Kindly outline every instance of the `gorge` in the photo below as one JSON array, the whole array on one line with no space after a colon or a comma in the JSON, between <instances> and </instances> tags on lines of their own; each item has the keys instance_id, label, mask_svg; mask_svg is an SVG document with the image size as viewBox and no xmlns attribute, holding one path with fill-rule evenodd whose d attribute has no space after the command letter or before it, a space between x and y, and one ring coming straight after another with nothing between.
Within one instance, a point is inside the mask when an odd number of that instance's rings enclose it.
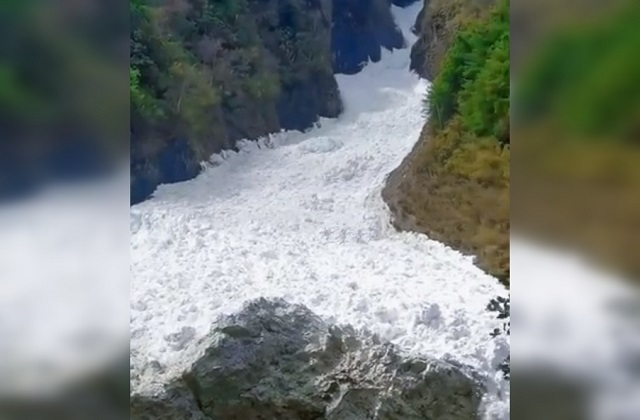
<instances>
[{"instance_id":1,"label":"gorge","mask_svg":"<svg viewBox=\"0 0 640 420\"><path fill-rule=\"evenodd\" d=\"M216 413L194 407L217 407L201 401L212 383L192 370L205 354L220 354L220 332L251 347L252 328L242 323L225 331L215 330L256 305L266 310L274 299L282 299L290 305L302 305L324 322L355 333L340 336L338 348L348 349L372 335L375 341L392 346L404 364L417 365L418 384L405 400L405 418L424 418L428 406L421 403L427 397L434 359L451 367L454 377L467 379L451 382L451 394L460 396L449 406L452 418L468 418L468 413L487 418L508 418L508 384L498 367L510 351L507 337L490 338L490 333L502 323L485 309L491 298L508 293L498 280L475 267L472 258L419 234L395 232L380 193L386 177L411 150L423 127L422 102L428 83L409 71L410 48L416 38L411 32L421 5L413 4L405 8L392 7L393 15L404 36L405 49L382 50L380 62L368 64L354 75L335 75L344 109L338 118L320 118L316 127L305 132L287 131L252 141L239 141L236 151L225 151L212 157L202 173L191 181L159 186L152 198L131 207L131 247L133 280L131 288L131 390L140 418L153 418L150 413L181 413L179 418ZM329 374L327 399L313 403L284 387L277 365L268 374L256 373L255 380L272 386L271 398L251 389L245 398L229 402L237 414L252 404L265 404L288 419L305 412L308 418L322 418L337 409L353 414L334 418L363 418L361 413L381 405L389 383L376 385L330 356L330 360L348 370ZM212 367L243 369L240 364L257 363L253 350L239 359L216 359ZM393 363L366 356L372 345L356 345L370 369L393 368ZM333 342L322 338L311 360L323 361ZM266 330L280 331L278 317L266 317ZM320 376L300 376L300 388L305 389ZM378 412L379 419L395 419L393 412ZM383 386L382 392L365 391ZM468 391L454 392L455 385Z\"/></svg>"}]
</instances>

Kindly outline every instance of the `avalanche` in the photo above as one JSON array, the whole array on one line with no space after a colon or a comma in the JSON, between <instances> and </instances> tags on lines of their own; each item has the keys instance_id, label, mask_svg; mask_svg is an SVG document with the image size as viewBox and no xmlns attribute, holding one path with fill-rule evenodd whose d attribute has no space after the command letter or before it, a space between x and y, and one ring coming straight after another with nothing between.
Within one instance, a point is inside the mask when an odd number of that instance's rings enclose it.
<instances>
[{"instance_id":1,"label":"avalanche","mask_svg":"<svg viewBox=\"0 0 640 420\"><path fill-rule=\"evenodd\" d=\"M409 48L384 53L383 59L353 76L337 76L346 111L336 120L325 119L308 132L283 132L260 141L241 143L239 152L227 152L213 158L199 177L184 183L161 186L152 199L131 208L131 361L134 369L154 359L176 372L186 367L183 352L172 350L169 337L188 327L194 339L206 334L219 316L234 311L251 298L280 296L291 302L304 304L329 321L371 329L409 353L451 358L474 366L487 377L486 417L508 419L508 384L494 371L510 348L506 338L492 339L489 334L498 324L495 315L484 310L490 299L507 292L499 282L474 266L471 258L419 234L394 232L389 223L389 216L380 194L386 176L410 151L423 128L422 103L427 84L409 71ZM406 9L394 8L395 17L410 46L415 39L410 31L421 2Z\"/></svg>"}]
</instances>

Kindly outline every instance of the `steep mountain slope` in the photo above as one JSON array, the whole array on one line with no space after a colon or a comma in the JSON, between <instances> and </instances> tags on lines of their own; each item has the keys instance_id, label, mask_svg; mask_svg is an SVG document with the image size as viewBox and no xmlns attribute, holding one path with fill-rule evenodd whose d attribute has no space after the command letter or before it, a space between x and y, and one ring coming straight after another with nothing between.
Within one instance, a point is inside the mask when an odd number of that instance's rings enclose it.
<instances>
[{"instance_id":1,"label":"steep mountain slope","mask_svg":"<svg viewBox=\"0 0 640 420\"><path fill-rule=\"evenodd\" d=\"M457 249L474 256L479 266L505 283L509 283L510 173L509 116L509 1L501 0L496 6L482 12L485 17L473 19L468 18L479 5L474 2L442 3L427 3L423 9L422 20L418 27L422 40L426 36L442 52L430 56L422 67L423 73L430 74L439 69L425 102L429 110L429 118L414 149L388 179L382 195L391 210L396 228L424 233ZM412 48L412 66L417 65L415 53L420 47L420 41Z\"/></svg>"},{"instance_id":2,"label":"steep mountain slope","mask_svg":"<svg viewBox=\"0 0 640 420\"><path fill-rule=\"evenodd\" d=\"M478 269L468 257L422 235L395 232L388 223L389 216L380 195L386 174L398 165L413 146L424 123L420 110L427 84L409 71L409 48L382 52L381 62L367 65L359 74L336 76L346 109L338 119L320 119L320 126L305 133L285 131L257 143L243 141L238 152L225 152L198 177L185 183L161 186L153 198L131 208L132 285L131 290L132 368L138 372L154 360L166 367L163 374L170 377L188 367L190 356L173 348L172 339L188 329L186 347L205 336L221 315L236 312L248 299L276 297L304 305L329 322L365 329L398 346L400 353L452 360L472 366L488 388L482 407L487 418L508 418L508 385L497 368L508 352L508 341L503 336L492 340L489 334L501 323L485 309L491 299L506 292L497 280ZM393 10L410 46L415 39L409 31L418 11L419 5Z\"/></svg>"},{"instance_id":3,"label":"steep mountain slope","mask_svg":"<svg viewBox=\"0 0 640 420\"><path fill-rule=\"evenodd\" d=\"M337 117L343 109L334 73L356 73L368 59L379 60L381 48L401 48L404 40L391 18L389 0L352 0L335 2L331 0L168 0L157 3L138 0L131 5L131 174L131 199L134 204L148 197L158 184L191 179L200 172L200 163L214 153L234 148L239 139L253 139L285 129L307 130L320 117Z\"/></svg>"}]
</instances>

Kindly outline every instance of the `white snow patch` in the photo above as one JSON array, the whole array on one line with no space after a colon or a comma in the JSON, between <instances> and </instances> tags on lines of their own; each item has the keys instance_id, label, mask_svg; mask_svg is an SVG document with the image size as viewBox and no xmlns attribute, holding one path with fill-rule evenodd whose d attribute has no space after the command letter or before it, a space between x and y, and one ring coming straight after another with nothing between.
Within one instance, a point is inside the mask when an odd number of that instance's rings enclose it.
<instances>
[{"instance_id":1,"label":"white snow patch","mask_svg":"<svg viewBox=\"0 0 640 420\"><path fill-rule=\"evenodd\" d=\"M303 152L310 153L327 153L335 151L341 148L344 144L339 139L324 137L320 137L313 139L313 138L301 144L301 148Z\"/></svg>"},{"instance_id":2,"label":"white snow patch","mask_svg":"<svg viewBox=\"0 0 640 420\"><path fill-rule=\"evenodd\" d=\"M472 365L488 376L491 390L486 402L491 418L508 418L508 385L496 372L496 352L503 354L509 342L498 343L488 335L500 323L485 309L491 298L507 294L502 284L473 265L472 259L422 235L394 232L389 223L389 215L380 195L385 178L411 150L423 127L422 101L428 84L408 71L410 58L408 49L384 52L381 62L367 65L358 75L337 77L346 110L338 120L322 119L319 126L305 133L284 131L258 143L243 143L240 152L225 152L197 178L184 183L160 186L152 199L131 208L131 249L133 278L131 292L132 365L139 369L155 360L168 367L167 376L186 368L191 356L183 351L172 351L176 335L187 328L193 340L206 335L219 316L235 311L247 300L262 297L278 297L305 305L330 322L345 323L372 330L410 354L449 357ZM410 45L416 40L409 30L421 6L417 3L405 9L392 9Z\"/></svg>"}]
</instances>

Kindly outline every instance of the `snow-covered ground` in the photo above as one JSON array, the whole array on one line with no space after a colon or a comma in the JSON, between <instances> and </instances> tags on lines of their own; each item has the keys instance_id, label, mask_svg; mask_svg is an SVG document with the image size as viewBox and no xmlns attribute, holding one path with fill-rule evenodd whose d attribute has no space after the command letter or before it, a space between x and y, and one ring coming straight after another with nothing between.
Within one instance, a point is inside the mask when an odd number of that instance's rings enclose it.
<instances>
[{"instance_id":1,"label":"snow-covered ground","mask_svg":"<svg viewBox=\"0 0 640 420\"><path fill-rule=\"evenodd\" d=\"M421 103L428 85L409 71L409 49L384 53L381 63L370 64L355 76L337 76L346 110L337 120L321 120L320 126L305 133L291 132L279 133L260 143L245 143L239 153L227 153L213 158L214 163L193 181L161 186L151 199L131 208L131 252L133 277L131 287L131 345L133 366L143 366L146 361L156 360L169 368L168 374L185 368L187 360L171 340L186 327L194 339L206 335L219 315L235 311L248 299L276 296L305 305L330 321L371 329L409 353L452 358L472 365L492 378L499 362L509 352L506 340L493 341L489 334L498 325L495 315L484 310L491 299L507 292L497 280L473 266L472 259L422 235L394 232L389 223L389 215L380 195L386 175L400 164L417 140L424 123ZM491 382L488 408L491 418L508 418L508 384L499 379ZM406 9L393 8L409 46L416 40L409 30L419 10L419 2Z\"/></svg>"}]
</instances>

